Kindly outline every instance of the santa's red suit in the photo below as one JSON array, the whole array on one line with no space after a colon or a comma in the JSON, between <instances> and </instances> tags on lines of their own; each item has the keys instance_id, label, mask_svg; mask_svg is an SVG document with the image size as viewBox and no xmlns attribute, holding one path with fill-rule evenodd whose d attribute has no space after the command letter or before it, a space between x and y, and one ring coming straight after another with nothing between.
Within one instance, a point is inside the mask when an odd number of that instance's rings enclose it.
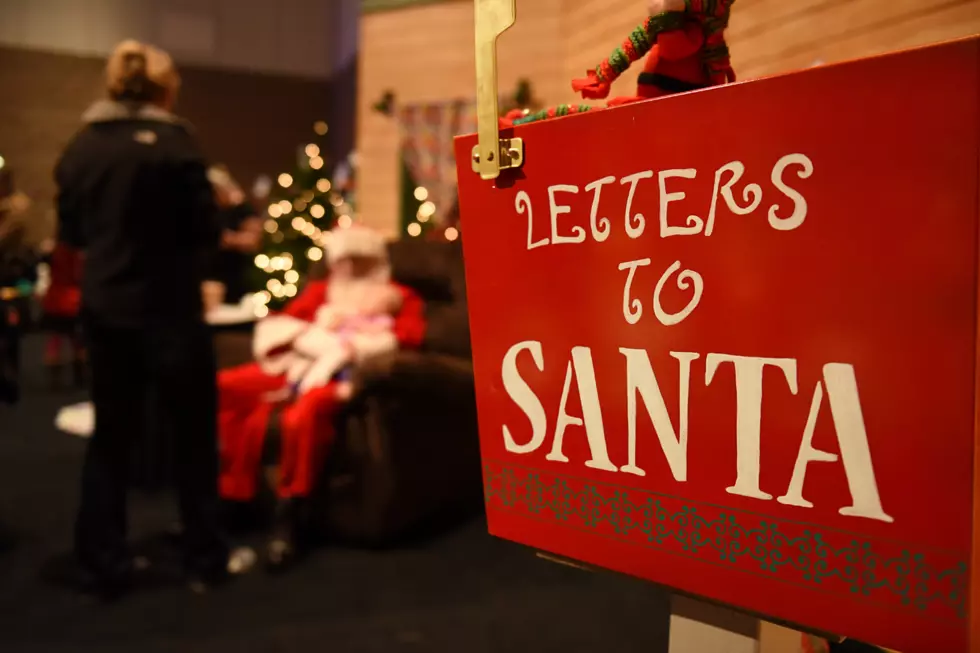
<instances>
[{"instance_id":1,"label":"santa's red suit","mask_svg":"<svg viewBox=\"0 0 980 653\"><path fill-rule=\"evenodd\" d=\"M225 499L245 502L255 496L266 434L273 409L282 401L276 394L287 394L280 416L281 455L277 493L281 499L304 498L311 493L334 436L334 418L343 400L338 394L337 373L367 358L402 348L419 348L425 329L422 300L409 288L390 282L383 240L354 228L336 238L333 247L328 247L328 256L335 262L350 256L378 258L378 268L365 279L340 279L333 273L327 282L313 282L280 313L262 319L256 326L253 348L257 362L219 373L219 429L221 453L220 492Z\"/></svg>"}]
</instances>

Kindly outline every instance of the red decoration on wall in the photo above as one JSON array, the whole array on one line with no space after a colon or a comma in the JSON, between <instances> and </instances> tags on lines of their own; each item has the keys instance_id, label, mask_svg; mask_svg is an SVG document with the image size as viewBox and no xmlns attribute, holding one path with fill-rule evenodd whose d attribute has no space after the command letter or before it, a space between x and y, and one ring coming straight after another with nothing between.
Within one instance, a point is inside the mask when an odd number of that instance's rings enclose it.
<instances>
[{"instance_id":1,"label":"red decoration on wall","mask_svg":"<svg viewBox=\"0 0 980 653\"><path fill-rule=\"evenodd\" d=\"M456 150L489 528L497 536L665 584L792 623L914 653L968 651L973 519L977 324L980 39L969 40L519 127L512 133L524 139L525 165L486 182L469 169L474 136L457 139Z\"/></svg>"}]
</instances>

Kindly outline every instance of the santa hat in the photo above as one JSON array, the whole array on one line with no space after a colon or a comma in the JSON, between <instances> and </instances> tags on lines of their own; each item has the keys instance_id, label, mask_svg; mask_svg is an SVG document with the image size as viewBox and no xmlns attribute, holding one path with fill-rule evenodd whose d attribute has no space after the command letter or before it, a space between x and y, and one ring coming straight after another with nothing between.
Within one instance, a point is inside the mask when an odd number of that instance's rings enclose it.
<instances>
[{"instance_id":1,"label":"santa hat","mask_svg":"<svg viewBox=\"0 0 980 653\"><path fill-rule=\"evenodd\" d=\"M355 256L382 259L387 259L387 249L385 240L380 233L372 229L359 225L346 228L336 228L330 231L325 247L328 261L332 265L342 259Z\"/></svg>"}]
</instances>

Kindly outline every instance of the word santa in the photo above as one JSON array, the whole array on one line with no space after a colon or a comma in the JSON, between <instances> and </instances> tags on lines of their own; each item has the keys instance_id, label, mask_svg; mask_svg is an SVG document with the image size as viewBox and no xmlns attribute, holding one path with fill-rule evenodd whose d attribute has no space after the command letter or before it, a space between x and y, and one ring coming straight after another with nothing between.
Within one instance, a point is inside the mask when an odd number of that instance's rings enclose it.
<instances>
[{"instance_id":1,"label":"word santa","mask_svg":"<svg viewBox=\"0 0 980 653\"><path fill-rule=\"evenodd\" d=\"M410 289L392 282L385 241L377 232L361 227L332 230L326 250L330 277L325 281L310 281L302 293L281 312L262 319L256 326L253 347L256 362L222 372L219 377L221 463L220 492L226 500L249 501L256 495L260 467L271 462L273 481L279 500L274 530L266 552L270 565L282 566L294 558L296 526L302 502L311 494L335 434L334 420L343 402L351 397L349 370L369 358L405 348L420 347L425 326L421 299ZM271 414L278 408L280 442L277 451L266 442Z\"/></svg>"},{"instance_id":2,"label":"word santa","mask_svg":"<svg viewBox=\"0 0 980 653\"><path fill-rule=\"evenodd\" d=\"M529 357L538 371L547 369L542 342L529 339L511 346L501 361L501 379L504 390L525 415L531 431L504 423L501 428L505 449L512 454L527 455L546 449L545 460L560 463L571 462L564 452L564 440L568 426L583 427L590 458L576 462L593 469L646 477L647 471L639 464L640 456L664 455L675 482L687 482L689 401L694 365L702 356L694 352L669 352L678 364L679 417L676 428L670 417L661 387L646 349L619 348L625 373L627 404L627 459L615 462L610 457L592 351L589 347L574 347L566 364L563 387L553 427L549 429L548 418L539 396L518 369L518 358ZM777 501L787 506L814 508L803 494L806 475L811 463L841 461L853 503L839 508L840 515L890 522L894 520L883 508L866 431L854 367L845 363L824 364L821 379L814 388L791 479ZM724 369L733 371L736 412L732 424L737 448L733 484L725 489L730 494L767 502L775 497L760 485L763 399L763 374L775 374L783 378L790 394L798 394L797 360L710 353L703 358L704 385L718 385ZM827 396L840 455L815 448L813 441L817 418ZM654 437L639 438L637 424L641 403L653 425ZM567 403L573 380L581 401L581 417L568 414ZM550 450L545 444L551 434Z\"/></svg>"}]
</instances>

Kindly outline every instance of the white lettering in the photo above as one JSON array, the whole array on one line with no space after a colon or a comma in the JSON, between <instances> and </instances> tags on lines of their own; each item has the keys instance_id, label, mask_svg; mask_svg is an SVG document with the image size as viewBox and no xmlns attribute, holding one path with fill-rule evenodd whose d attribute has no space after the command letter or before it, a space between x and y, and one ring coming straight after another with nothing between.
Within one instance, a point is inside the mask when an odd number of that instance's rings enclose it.
<instances>
[{"instance_id":1,"label":"white lettering","mask_svg":"<svg viewBox=\"0 0 980 653\"><path fill-rule=\"evenodd\" d=\"M824 366L823 372L842 461L853 505L839 509L841 515L859 517L891 523L895 520L883 510L875 475L853 367L845 364L832 363ZM801 444L789 486L785 495L777 499L780 503L799 507L812 508L813 504L805 499L802 494L809 462L836 462L839 458L837 454L816 449L812 443L816 421L823 398L823 386L819 381L815 389Z\"/></svg>"},{"instance_id":2,"label":"white lettering","mask_svg":"<svg viewBox=\"0 0 980 653\"><path fill-rule=\"evenodd\" d=\"M651 264L651 259L647 258L638 260L621 263L618 268L620 271L625 270L629 270L623 293L623 311L624 317L629 324L636 324L642 315L642 304L639 300L634 298L631 301L631 285L637 268L643 266L647 266Z\"/></svg>"},{"instance_id":3,"label":"white lettering","mask_svg":"<svg viewBox=\"0 0 980 653\"><path fill-rule=\"evenodd\" d=\"M740 207L733 196L732 187L741 179L745 172L745 167L740 161L733 161L718 169L715 174L713 195L704 232L705 237L712 235L717 209L719 195L724 199L730 211L737 215L748 215L757 209L762 200L762 188L757 184L749 184L744 187L742 193L743 200L749 204L745 207ZM732 176L725 184L721 185L721 179L725 172L731 172Z\"/></svg>"},{"instance_id":4,"label":"white lettering","mask_svg":"<svg viewBox=\"0 0 980 653\"><path fill-rule=\"evenodd\" d=\"M625 228L628 236L633 239L640 237L644 231L646 222L644 216L640 213L632 214L632 205L637 185L640 180L653 178L653 170L648 170L626 176L621 179L620 183L623 184L629 183L630 185L626 207L625 218Z\"/></svg>"},{"instance_id":5,"label":"white lettering","mask_svg":"<svg viewBox=\"0 0 980 653\"><path fill-rule=\"evenodd\" d=\"M517 359L522 351L529 351L538 370L543 372L544 364L542 346L539 341L523 341L512 346L505 355L502 362L502 380L505 391L530 420L532 434L530 440L522 445L516 442L508 426L503 424L502 430L506 451L518 454L531 453L538 449L545 440L547 427L547 420L544 409L539 399L521 376L517 368Z\"/></svg>"},{"instance_id":6,"label":"white lettering","mask_svg":"<svg viewBox=\"0 0 980 653\"><path fill-rule=\"evenodd\" d=\"M556 200L556 193L563 192L578 194L579 190L578 186L566 185L555 185L548 188L551 222L551 230L552 244L574 244L584 242L586 237L585 231L583 227L576 225L571 227L572 236L563 236L558 234L558 217L571 212L570 206L558 204Z\"/></svg>"},{"instance_id":7,"label":"white lettering","mask_svg":"<svg viewBox=\"0 0 980 653\"><path fill-rule=\"evenodd\" d=\"M680 261L675 261L662 275L655 288L653 303L654 312L659 321L666 326L670 326L678 324L691 314L698 305L702 297L704 285L701 275L693 270L685 270L678 275L677 286L682 290L686 290L693 284L693 297L681 311L671 314L666 312L662 307L660 297L665 283L672 274L680 269L681 265Z\"/></svg>"},{"instance_id":8,"label":"white lettering","mask_svg":"<svg viewBox=\"0 0 980 653\"><path fill-rule=\"evenodd\" d=\"M661 391L646 350L621 348L620 352L627 358L628 434L628 464L621 467L620 471L644 477L646 472L636 465L637 415L637 393L641 397L653 424L663 452L675 480L682 482L687 480L688 411L691 362L700 357L697 353L671 352L671 356L680 362L679 401L679 417L678 428L675 432Z\"/></svg>"},{"instance_id":9,"label":"white lettering","mask_svg":"<svg viewBox=\"0 0 980 653\"><path fill-rule=\"evenodd\" d=\"M800 507L812 508L813 504L803 498L802 494L808 462L833 462L838 459L837 455L815 449L812 445L812 440L819 411L822 402L823 392L822 382L818 382L814 390L801 444L789 486L785 495L777 498L778 503Z\"/></svg>"},{"instance_id":10,"label":"white lettering","mask_svg":"<svg viewBox=\"0 0 980 653\"><path fill-rule=\"evenodd\" d=\"M792 393L797 394L796 360L792 359L749 357L710 353L706 360L706 385L710 385L720 363L732 362L735 372L736 400L736 413L737 473L735 485L725 489L729 493L768 501L773 496L762 491L759 486L761 451L761 419L763 370L769 364L782 370Z\"/></svg>"},{"instance_id":11,"label":"white lettering","mask_svg":"<svg viewBox=\"0 0 980 653\"><path fill-rule=\"evenodd\" d=\"M527 249L530 250L549 244L548 237L533 243L533 238L532 234L533 228L533 213L531 201L527 192L522 190L518 192L515 202L515 207L518 213L522 215L526 212L528 217L527 242Z\"/></svg>"},{"instance_id":12,"label":"white lettering","mask_svg":"<svg viewBox=\"0 0 980 653\"><path fill-rule=\"evenodd\" d=\"M831 363L824 366L823 375L845 472L853 505L839 509L842 515L860 517L892 523L893 518L884 512L879 494L853 365L837 363Z\"/></svg>"},{"instance_id":13,"label":"white lettering","mask_svg":"<svg viewBox=\"0 0 980 653\"><path fill-rule=\"evenodd\" d=\"M663 238L682 235L694 235L700 233L704 225L700 217L693 215L689 215L686 220L687 227L669 226L668 215L668 207L671 202L683 200L687 194L682 191L669 194L666 189L666 179L671 178L695 179L698 172L694 169L676 169L659 171L660 209L659 215L660 227L660 234Z\"/></svg>"},{"instance_id":14,"label":"white lettering","mask_svg":"<svg viewBox=\"0 0 980 653\"><path fill-rule=\"evenodd\" d=\"M612 176L608 176L590 183L584 187L587 192L594 192L593 200L590 217L590 224L592 236L597 242L604 242L608 237L610 233L610 220L604 217L597 219L602 186L615 182L616 178Z\"/></svg>"},{"instance_id":15,"label":"white lettering","mask_svg":"<svg viewBox=\"0 0 980 653\"><path fill-rule=\"evenodd\" d=\"M617 471L617 467L609 459L593 362L590 349L586 347L574 347L571 352L572 357L567 366L552 450L546 457L547 461L568 462L568 458L562 452L565 428L570 425L584 426L591 455L591 459L584 463L587 467L609 471ZM573 373L576 378L583 416L579 418L567 414L566 406Z\"/></svg>"},{"instance_id":16,"label":"white lettering","mask_svg":"<svg viewBox=\"0 0 980 653\"><path fill-rule=\"evenodd\" d=\"M781 158L773 168L771 179L773 184L783 193L794 202L794 211L788 218L781 218L777 216L778 204L771 206L768 213L768 219L771 226L779 231L788 231L798 228L804 221L807 215L808 208L806 200L799 192L787 185L782 179L785 169L791 165L798 165L802 168L796 175L801 179L808 179L812 174L814 169L812 161L803 154L790 154Z\"/></svg>"}]
</instances>

